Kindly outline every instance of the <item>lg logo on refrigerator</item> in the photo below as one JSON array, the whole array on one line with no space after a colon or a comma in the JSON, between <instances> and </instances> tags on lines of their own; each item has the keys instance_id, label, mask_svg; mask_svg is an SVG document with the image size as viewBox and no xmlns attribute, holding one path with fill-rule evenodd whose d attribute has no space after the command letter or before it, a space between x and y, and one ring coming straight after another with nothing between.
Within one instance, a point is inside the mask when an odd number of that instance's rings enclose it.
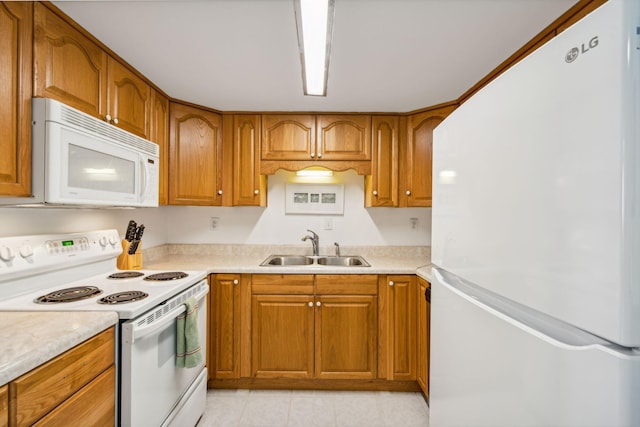
<instances>
[{"instance_id":1,"label":"lg logo on refrigerator","mask_svg":"<svg viewBox=\"0 0 640 427\"><path fill-rule=\"evenodd\" d=\"M575 61L578 57L580 53L584 54L590 50L598 46L598 36L594 36L594 37L590 39L588 43L582 43L580 48L574 47L567 52L565 56L565 60L567 63L571 63Z\"/></svg>"}]
</instances>

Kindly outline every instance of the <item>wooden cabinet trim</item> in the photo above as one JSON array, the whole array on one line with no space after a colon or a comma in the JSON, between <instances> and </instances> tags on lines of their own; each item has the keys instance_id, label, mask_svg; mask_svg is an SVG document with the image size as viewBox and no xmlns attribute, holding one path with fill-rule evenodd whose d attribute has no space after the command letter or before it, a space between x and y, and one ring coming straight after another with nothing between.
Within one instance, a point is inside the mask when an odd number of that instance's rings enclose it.
<instances>
[{"instance_id":1,"label":"wooden cabinet trim","mask_svg":"<svg viewBox=\"0 0 640 427\"><path fill-rule=\"evenodd\" d=\"M320 295L377 295L377 275L316 275L316 285L315 294Z\"/></svg>"},{"instance_id":2,"label":"wooden cabinet trim","mask_svg":"<svg viewBox=\"0 0 640 427\"><path fill-rule=\"evenodd\" d=\"M252 284L251 288L253 294L277 294L281 295L292 294L299 294L312 295L314 292L314 275L307 275L263 274L254 274L252 277Z\"/></svg>"}]
</instances>

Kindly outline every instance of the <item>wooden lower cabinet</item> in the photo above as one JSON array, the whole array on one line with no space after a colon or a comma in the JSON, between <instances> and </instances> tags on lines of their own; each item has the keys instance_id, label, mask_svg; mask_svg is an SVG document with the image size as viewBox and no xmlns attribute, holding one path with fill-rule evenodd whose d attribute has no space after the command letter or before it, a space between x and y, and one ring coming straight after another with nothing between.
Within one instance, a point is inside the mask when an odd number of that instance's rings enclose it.
<instances>
[{"instance_id":1,"label":"wooden lower cabinet","mask_svg":"<svg viewBox=\"0 0 640 427\"><path fill-rule=\"evenodd\" d=\"M421 278L418 278L418 312L417 329L418 333L417 348L417 381L424 395L428 397L429 387L429 351L430 319L430 301L425 300L425 295L429 289L428 295L430 295L430 283Z\"/></svg>"},{"instance_id":2,"label":"wooden lower cabinet","mask_svg":"<svg viewBox=\"0 0 640 427\"><path fill-rule=\"evenodd\" d=\"M240 353L241 325L240 316L241 284L242 278L240 274L218 274L211 276L210 285L211 285L210 300L211 314L210 318L211 344L209 354L209 367L212 378L240 378Z\"/></svg>"},{"instance_id":3,"label":"wooden lower cabinet","mask_svg":"<svg viewBox=\"0 0 640 427\"><path fill-rule=\"evenodd\" d=\"M3 385L5 386L0 387L0 427L4 427L8 426L8 422L9 422L8 418L9 414L8 407L8 385Z\"/></svg>"},{"instance_id":4,"label":"wooden lower cabinet","mask_svg":"<svg viewBox=\"0 0 640 427\"><path fill-rule=\"evenodd\" d=\"M101 426L114 425L115 421L115 331L112 327L9 383L9 399L11 411L10 426Z\"/></svg>"},{"instance_id":5,"label":"wooden lower cabinet","mask_svg":"<svg viewBox=\"0 0 640 427\"><path fill-rule=\"evenodd\" d=\"M380 354L379 373L380 377L390 380L416 380L417 318L417 302L416 275L390 275L388 276L379 276L380 320L379 348Z\"/></svg>"},{"instance_id":6,"label":"wooden lower cabinet","mask_svg":"<svg viewBox=\"0 0 640 427\"><path fill-rule=\"evenodd\" d=\"M252 282L254 292L252 299L252 375L257 378L346 379L374 379L377 374L376 348L377 344L377 318L376 275L285 276L254 275ZM282 295L284 289L296 294ZM362 292L374 293L370 295L357 294Z\"/></svg>"},{"instance_id":7,"label":"wooden lower cabinet","mask_svg":"<svg viewBox=\"0 0 640 427\"><path fill-rule=\"evenodd\" d=\"M314 312L313 295L253 295L252 300L252 368L253 376L259 378L314 378Z\"/></svg>"}]
</instances>

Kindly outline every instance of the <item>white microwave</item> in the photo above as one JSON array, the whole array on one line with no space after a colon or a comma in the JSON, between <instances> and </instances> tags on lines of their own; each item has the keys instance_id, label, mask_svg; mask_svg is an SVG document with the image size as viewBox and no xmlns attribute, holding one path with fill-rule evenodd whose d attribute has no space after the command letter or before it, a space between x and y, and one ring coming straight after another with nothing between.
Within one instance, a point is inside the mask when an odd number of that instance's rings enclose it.
<instances>
[{"instance_id":1,"label":"white microwave","mask_svg":"<svg viewBox=\"0 0 640 427\"><path fill-rule=\"evenodd\" d=\"M157 144L139 137L54 100L45 98L33 98L32 103L32 196L24 198L0 197L0 205L25 206L39 204L54 206L125 207L158 207L159 163L159 148Z\"/></svg>"}]
</instances>

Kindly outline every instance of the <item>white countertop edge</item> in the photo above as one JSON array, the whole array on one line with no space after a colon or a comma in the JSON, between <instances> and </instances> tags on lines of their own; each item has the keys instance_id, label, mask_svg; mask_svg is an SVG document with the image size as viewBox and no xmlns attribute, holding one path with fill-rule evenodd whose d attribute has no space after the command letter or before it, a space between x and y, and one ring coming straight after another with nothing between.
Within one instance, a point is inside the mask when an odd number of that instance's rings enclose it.
<instances>
[{"instance_id":1,"label":"white countertop edge","mask_svg":"<svg viewBox=\"0 0 640 427\"><path fill-rule=\"evenodd\" d=\"M0 339L3 343L3 349L0 353L0 386L4 385L83 342L119 322L117 312L102 312L0 312Z\"/></svg>"}]
</instances>

